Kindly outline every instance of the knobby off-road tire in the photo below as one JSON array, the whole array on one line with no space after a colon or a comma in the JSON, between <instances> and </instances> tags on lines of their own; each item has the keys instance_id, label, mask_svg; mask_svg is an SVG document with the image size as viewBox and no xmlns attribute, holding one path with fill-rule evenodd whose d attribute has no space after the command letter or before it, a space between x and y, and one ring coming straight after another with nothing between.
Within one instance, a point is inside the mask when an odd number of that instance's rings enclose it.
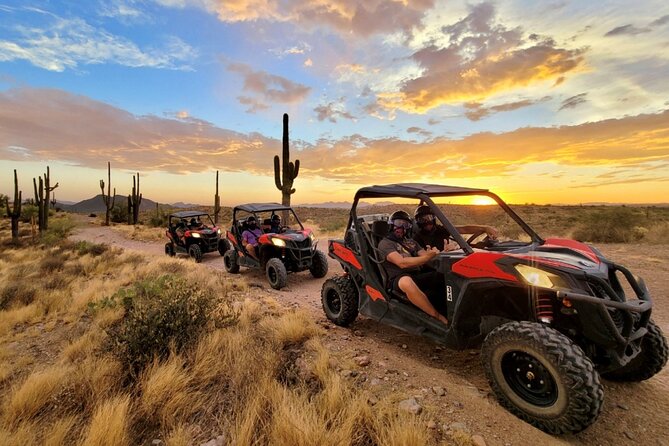
<instances>
[{"instance_id":1,"label":"knobby off-road tire","mask_svg":"<svg viewBox=\"0 0 669 446\"><path fill-rule=\"evenodd\" d=\"M174 246L171 242L165 244L165 254L171 257L175 256L175 250Z\"/></svg>"},{"instance_id":2,"label":"knobby off-road tire","mask_svg":"<svg viewBox=\"0 0 669 446\"><path fill-rule=\"evenodd\" d=\"M323 252L316 250L312 258L312 263L309 269L311 274L315 278L322 278L327 274L328 270L328 265L327 258Z\"/></svg>"},{"instance_id":3,"label":"knobby off-road tire","mask_svg":"<svg viewBox=\"0 0 669 446\"><path fill-rule=\"evenodd\" d=\"M225 254L230 248L227 240L223 239L220 239L218 243L218 248L217 246L218 251L221 256L224 256Z\"/></svg>"},{"instance_id":4,"label":"knobby off-road tire","mask_svg":"<svg viewBox=\"0 0 669 446\"><path fill-rule=\"evenodd\" d=\"M281 260L277 258L271 258L267 263L265 268L266 274L267 279L271 287L278 290L286 286L287 282L287 272L285 266Z\"/></svg>"},{"instance_id":5,"label":"knobby off-road tire","mask_svg":"<svg viewBox=\"0 0 669 446\"><path fill-rule=\"evenodd\" d=\"M345 327L351 324L358 316L358 294L355 286L348 276L334 276L324 282L321 292L321 296L323 309L328 319L337 325Z\"/></svg>"},{"instance_id":6,"label":"knobby off-road tire","mask_svg":"<svg viewBox=\"0 0 669 446\"><path fill-rule=\"evenodd\" d=\"M618 381L636 382L646 380L650 378L656 374L666 365L669 354L669 350L666 339L663 334L660 328L651 320L647 326L648 333L643 338L641 342L641 350L638 355L622 368L601 375L606 379Z\"/></svg>"},{"instance_id":7,"label":"knobby off-road tire","mask_svg":"<svg viewBox=\"0 0 669 446\"><path fill-rule=\"evenodd\" d=\"M554 329L533 322L511 322L495 328L486 338L482 348L482 361L488 381L501 405L520 418L540 429L553 434L578 433L595 421L601 411L603 400L603 390L593 364L583 351L568 338Z\"/></svg>"},{"instance_id":8,"label":"knobby off-road tire","mask_svg":"<svg viewBox=\"0 0 669 446\"><path fill-rule=\"evenodd\" d=\"M188 249L189 256L194 259L196 263L200 263L202 259L202 251L199 245L195 244L192 244Z\"/></svg>"},{"instance_id":9,"label":"knobby off-road tire","mask_svg":"<svg viewBox=\"0 0 669 446\"><path fill-rule=\"evenodd\" d=\"M235 274L240 272L240 266L238 262L238 256L236 250L231 249L226 251L223 257L225 269L229 273Z\"/></svg>"}]
</instances>

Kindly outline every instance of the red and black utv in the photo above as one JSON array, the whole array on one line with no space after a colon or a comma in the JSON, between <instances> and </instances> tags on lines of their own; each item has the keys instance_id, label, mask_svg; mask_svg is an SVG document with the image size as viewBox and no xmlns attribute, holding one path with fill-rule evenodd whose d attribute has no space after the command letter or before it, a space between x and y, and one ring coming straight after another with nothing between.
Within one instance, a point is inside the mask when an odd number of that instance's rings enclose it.
<instances>
[{"instance_id":1,"label":"red and black utv","mask_svg":"<svg viewBox=\"0 0 669 446\"><path fill-rule=\"evenodd\" d=\"M651 318L652 302L644 281L622 266L607 260L595 247L573 240L541 237L499 197L488 190L425 184L392 184L362 188L356 192L344 240L329 240L329 255L340 262L345 273L326 280L322 288L322 303L326 316L336 324L346 326L352 323L359 313L385 324L427 337L450 348L460 349L482 345L482 362L487 378L500 404L522 419L547 432L557 434L580 432L594 422L602 409L603 391L599 378L631 382L649 379L665 366L668 355L667 340ZM410 303L404 294L391 289L377 244L389 234L388 215L359 216L359 202L396 200L408 210L427 204L439 225L445 228L461 249L440 253L427 265L444 276L443 298L446 302L448 325L428 315ZM466 223L482 223L496 225L502 237L496 240L474 233L466 239L455 227ZM470 203L488 203L492 206L475 206Z\"/></svg>"},{"instance_id":2,"label":"red and black utv","mask_svg":"<svg viewBox=\"0 0 669 446\"><path fill-rule=\"evenodd\" d=\"M220 239L221 231L213 222L209 214L199 211L181 211L169 215L168 220L168 226L166 232L169 242L165 244L165 253L170 256L174 256L177 254L187 254L197 262L201 262L203 254L216 251L223 255L226 247L224 240Z\"/></svg>"},{"instance_id":3,"label":"red and black utv","mask_svg":"<svg viewBox=\"0 0 669 446\"><path fill-rule=\"evenodd\" d=\"M328 272L327 256L317 249L317 241L311 229L305 228L291 207L275 203L251 203L233 207L233 219L231 229L226 232L227 250L224 254L224 262L226 270L231 273L238 273L241 265L248 268L263 268L271 288L280 289L286 286L288 272L297 272L309 270L313 277L322 279ZM261 232L257 238L258 243L253 256L248 252L243 240L243 232L249 229L248 222L252 217L258 224Z\"/></svg>"}]
</instances>

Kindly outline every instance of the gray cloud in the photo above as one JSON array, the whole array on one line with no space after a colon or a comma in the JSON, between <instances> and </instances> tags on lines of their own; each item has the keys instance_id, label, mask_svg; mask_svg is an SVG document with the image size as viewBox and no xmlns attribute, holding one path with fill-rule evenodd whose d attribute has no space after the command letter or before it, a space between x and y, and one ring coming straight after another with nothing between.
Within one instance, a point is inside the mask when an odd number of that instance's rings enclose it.
<instances>
[{"instance_id":1,"label":"gray cloud","mask_svg":"<svg viewBox=\"0 0 669 446\"><path fill-rule=\"evenodd\" d=\"M586 96L587 98L588 92L582 93L571 97L564 100L558 110L559 111L566 109L574 108L583 103L587 102Z\"/></svg>"},{"instance_id":2,"label":"gray cloud","mask_svg":"<svg viewBox=\"0 0 669 446\"><path fill-rule=\"evenodd\" d=\"M244 82L243 90L249 92L257 94L266 102L289 103L295 103L303 101L311 91L311 88L301 84L293 82L283 77L271 74L261 70L256 72L248 65L240 63L229 63L226 68L232 72L240 74L243 78ZM247 105L250 98L243 97Z\"/></svg>"},{"instance_id":3,"label":"gray cloud","mask_svg":"<svg viewBox=\"0 0 669 446\"><path fill-rule=\"evenodd\" d=\"M607 37L623 35L636 35L649 32L652 30L649 28L638 28L631 24L626 24L628 25L619 26L608 31L604 36Z\"/></svg>"},{"instance_id":4,"label":"gray cloud","mask_svg":"<svg viewBox=\"0 0 669 446\"><path fill-rule=\"evenodd\" d=\"M465 111L465 116L472 121L477 121L496 113L515 110L521 108L527 107L542 102L552 99L550 96L546 96L540 99L534 100L526 99L497 105L489 107L485 107L480 103L464 103Z\"/></svg>"},{"instance_id":5,"label":"gray cloud","mask_svg":"<svg viewBox=\"0 0 669 446\"><path fill-rule=\"evenodd\" d=\"M327 104L317 106L314 110L317 115L317 119L322 122L327 119L329 122L336 123L338 118L342 118L351 120L355 120L357 118L351 114L343 109L342 101L338 102L331 102Z\"/></svg>"}]
</instances>

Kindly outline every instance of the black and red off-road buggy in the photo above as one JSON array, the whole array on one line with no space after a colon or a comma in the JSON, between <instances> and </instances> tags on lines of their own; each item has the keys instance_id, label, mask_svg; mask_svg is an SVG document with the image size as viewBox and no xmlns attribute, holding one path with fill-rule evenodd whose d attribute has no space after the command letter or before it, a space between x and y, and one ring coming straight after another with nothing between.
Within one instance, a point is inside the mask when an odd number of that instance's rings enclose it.
<instances>
[{"instance_id":1,"label":"black and red off-road buggy","mask_svg":"<svg viewBox=\"0 0 669 446\"><path fill-rule=\"evenodd\" d=\"M233 219L231 229L226 232L227 250L224 254L224 264L227 271L231 273L238 273L241 265L248 268L263 268L271 288L280 289L286 286L288 272L297 272L309 270L313 277L322 278L327 274L328 264L326 255L317 249L317 241L311 229L305 228L291 207L275 203L252 203L236 206L233 210ZM258 226L263 232L258 239L257 255L258 260L249 255L242 239L243 232L248 228L247 219L252 216L258 221ZM276 215L280 216L282 223L281 227L272 229L272 218Z\"/></svg>"},{"instance_id":2,"label":"black and red off-road buggy","mask_svg":"<svg viewBox=\"0 0 669 446\"><path fill-rule=\"evenodd\" d=\"M322 287L322 304L327 317L336 324L346 326L352 323L359 313L385 324L427 337L450 348L461 349L482 345L482 363L489 382L500 404L522 419L545 431L556 434L579 432L595 421L602 408L603 392L600 378L623 381L642 381L656 375L667 362L667 342L660 329L651 319L652 302L644 281L625 268L606 259L596 248L574 240L541 237L499 197L488 190L424 184L394 184L361 188L356 194L344 240L329 240L329 254L343 265L344 274L328 279ZM458 250L440 253L428 266L444 275L448 326L413 306L402 292L391 292L377 245L388 233L388 215L360 216L358 203L375 199L398 201L408 210L422 204L428 205L438 221L460 246ZM454 227L468 223L494 224L504 237L494 240L473 233L467 240ZM489 202L498 206L474 206L457 203L464 199L471 203ZM471 220L485 218L484 222Z\"/></svg>"},{"instance_id":3,"label":"black and red off-road buggy","mask_svg":"<svg viewBox=\"0 0 669 446\"><path fill-rule=\"evenodd\" d=\"M210 252L218 251L223 256L226 246L225 242L220 238L221 230L213 222L209 214L199 211L181 211L169 215L168 220L168 226L166 230L166 234L169 240L165 245L165 253L170 256L174 256L177 254L187 254L197 262L201 262L203 255Z\"/></svg>"}]
</instances>

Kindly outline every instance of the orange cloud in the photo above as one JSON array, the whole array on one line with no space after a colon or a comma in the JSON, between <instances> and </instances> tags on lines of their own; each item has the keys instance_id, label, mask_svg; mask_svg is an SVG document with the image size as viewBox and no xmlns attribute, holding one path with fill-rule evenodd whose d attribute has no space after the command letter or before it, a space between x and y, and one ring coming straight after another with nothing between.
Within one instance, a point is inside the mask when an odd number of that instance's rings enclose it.
<instances>
[{"instance_id":1,"label":"orange cloud","mask_svg":"<svg viewBox=\"0 0 669 446\"><path fill-rule=\"evenodd\" d=\"M533 34L526 40L520 28L509 29L495 22L495 8L487 2L472 7L468 17L441 29L449 45L439 46L434 43L414 53L411 58L424 70L420 76L405 81L398 92L379 96L377 103L387 109L398 109L412 113L422 113L445 104L457 104L469 102L480 102L496 94L525 87L545 81L562 82L565 75L581 69L584 61L584 50L559 48L553 40Z\"/></svg>"},{"instance_id":2,"label":"orange cloud","mask_svg":"<svg viewBox=\"0 0 669 446\"><path fill-rule=\"evenodd\" d=\"M423 142L391 138L373 139L355 135L337 140L320 140L310 145L299 140L300 123L292 122L291 143L294 157L301 160L301 176L341 181L354 184L406 181L431 175L453 179L510 176L533 164L546 163L567 167L598 167L616 170L616 176L599 178L601 182L630 180L641 181L639 175L651 180L669 180L669 110L660 113L641 115L578 125L549 128L523 128L502 134L480 133L459 139L433 138ZM122 169L176 173L205 172L213 168L233 172L245 172L258 175L273 175L272 158L280 147L279 134L272 138L257 134L240 134L191 117L179 120L152 116L136 116L107 104L58 90L18 88L0 93L0 159L19 161L55 160L93 168L101 168L107 160Z\"/></svg>"},{"instance_id":3,"label":"orange cloud","mask_svg":"<svg viewBox=\"0 0 669 446\"><path fill-rule=\"evenodd\" d=\"M311 90L311 88L301 84L293 82L283 77L271 74L264 71L258 71L254 70L248 65L241 63L229 63L227 66L228 70L242 75L244 82L243 90L257 95L259 98L251 98L247 96L239 96L240 103L251 106L248 111L252 112L269 107L265 102L294 103L300 102L305 99Z\"/></svg>"}]
</instances>

